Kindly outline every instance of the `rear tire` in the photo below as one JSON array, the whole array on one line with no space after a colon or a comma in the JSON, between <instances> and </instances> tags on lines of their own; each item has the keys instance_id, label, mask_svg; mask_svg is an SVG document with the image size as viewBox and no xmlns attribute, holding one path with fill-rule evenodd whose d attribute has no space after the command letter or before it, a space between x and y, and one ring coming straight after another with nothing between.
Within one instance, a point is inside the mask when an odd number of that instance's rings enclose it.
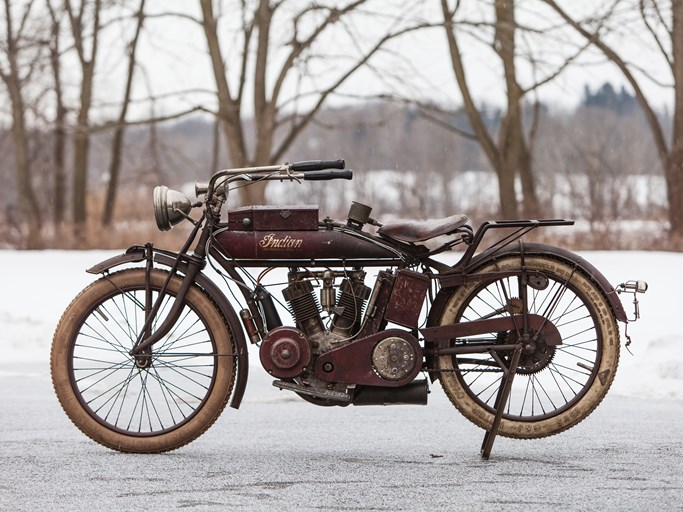
<instances>
[{"instance_id":1,"label":"rear tire","mask_svg":"<svg viewBox=\"0 0 683 512\"><path fill-rule=\"evenodd\" d=\"M567 430L587 417L604 398L614 378L619 358L619 332L614 315L602 292L589 278L567 262L544 256L525 256L526 270L540 272L549 279L545 289L537 289L540 285L525 287L528 294L527 312L547 317L558 329L562 337L562 344L555 347L540 342L537 349L522 355L499 429L499 435L515 438L541 438ZM490 430L495 412L494 403L502 376L501 366L488 353L437 357L437 366L442 387L454 406L474 424ZM522 287L519 277L467 283L454 290L441 313L439 325L510 315L511 309L520 314ZM518 270L521 266L520 255L503 258L482 268L478 273ZM513 343L520 341L518 333L511 331L476 336L476 342ZM472 344L475 337L466 337L439 343L440 348ZM505 364L510 364L510 352L497 352Z\"/></svg>"},{"instance_id":2,"label":"rear tire","mask_svg":"<svg viewBox=\"0 0 683 512\"><path fill-rule=\"evenodd\" d=\"M81 292L65 311L55 332L51 354L51 370L54 388L64 411L77 427L96 442L123 452L154 453L172 450L191 442L205 432L221 414L231 394L236 366L235 345L222 315L210 297L197 286L190 287L185 299L185 306L177 322L168 334L152 347L148 357L136 359L128 354L145 323L146 285L146 270L135 268L117 272L99 279ZM181 278L174 276L170 281L162 306L152 325L152 331L163 321L180 287ZM149 281L153 304L169 274L164 271L153 269Z\"/></svg>"}]
</instances>

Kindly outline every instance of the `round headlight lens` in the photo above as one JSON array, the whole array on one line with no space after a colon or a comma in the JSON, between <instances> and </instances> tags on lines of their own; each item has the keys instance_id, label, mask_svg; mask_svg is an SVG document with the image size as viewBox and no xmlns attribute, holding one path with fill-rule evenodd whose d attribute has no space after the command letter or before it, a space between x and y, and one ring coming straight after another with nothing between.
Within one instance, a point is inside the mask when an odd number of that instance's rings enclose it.
<instances>
[{"instance_id":1,"label":"round headlight lens","mask_svg":"<svg viewBox=\"0 0 683 512\"><path fill-rule=\"evenodd\" d=\"M158 186L154 188L153 197L153 206L155 219L158 229L162 231L170 230L173 226L184 220L191 210L192 205L189 199L182 193L174 190L169 189L165 186Z\"/></svg>"}]
</instances>

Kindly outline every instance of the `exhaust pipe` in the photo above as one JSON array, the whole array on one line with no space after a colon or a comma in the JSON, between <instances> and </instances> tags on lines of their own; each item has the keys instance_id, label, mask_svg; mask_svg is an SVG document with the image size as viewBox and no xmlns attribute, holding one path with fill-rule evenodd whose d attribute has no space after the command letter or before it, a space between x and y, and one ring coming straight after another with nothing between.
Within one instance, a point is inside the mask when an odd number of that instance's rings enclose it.
<instances>
[{"instance_id":1,"label":"exhaust pipe","mask_svg":"<svg viewBox=\"0 0 683 512\"><path fill-rule=\"evenodd\" d=\"M361 406L372 405L427 405L429 391L427 379L413 381L405 386L397 387L381 387L369 386L361 388L355 395L352 401L353 405Z\"/></svg>"}]
</instances>

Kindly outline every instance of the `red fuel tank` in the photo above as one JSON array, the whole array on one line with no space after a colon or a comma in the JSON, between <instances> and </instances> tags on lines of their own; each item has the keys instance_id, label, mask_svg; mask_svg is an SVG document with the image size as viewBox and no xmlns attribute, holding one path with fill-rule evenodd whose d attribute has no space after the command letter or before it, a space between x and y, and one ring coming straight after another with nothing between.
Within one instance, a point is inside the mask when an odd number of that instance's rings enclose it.
<instances>
[{"instance_id":1,"label":"red fuel tank","mask_svg":"<svg viewBox=\"0 0 683 512\"><path fill-rule=\"evenodd\" d=\"M239 260L296 260L310 262L321 260L342 260L350 263L356 260L377 260L377 266L386 265L388 260L400 260L400 255L382 243L350 229L328 229L324 227L316 231L235 231L228 228L215 234L215 239L220 250L228 257ZM364 261L365 265L372 265L372 261Z\"/></svg>"}]
</instances>

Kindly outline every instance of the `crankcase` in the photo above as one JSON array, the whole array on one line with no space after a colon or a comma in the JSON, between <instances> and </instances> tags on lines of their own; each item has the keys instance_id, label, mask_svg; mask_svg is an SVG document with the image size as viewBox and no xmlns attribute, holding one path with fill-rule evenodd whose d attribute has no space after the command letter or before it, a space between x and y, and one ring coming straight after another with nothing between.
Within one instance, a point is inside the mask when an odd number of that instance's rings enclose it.
<instances>
[{"instance_id":1,"label":"crankcase","mask_svg":"<svg viewBox=\"0 0 683 512\"><path fill-rule=\"evenodd\" d=\"M414 380L422 368L423 352L416 338L409 333L398 329L391 329L356 340L322 354L317 359L314 366L316 376L322 380L329 382L374 386L400 387Z\"/></svg>"}]
</instances>

